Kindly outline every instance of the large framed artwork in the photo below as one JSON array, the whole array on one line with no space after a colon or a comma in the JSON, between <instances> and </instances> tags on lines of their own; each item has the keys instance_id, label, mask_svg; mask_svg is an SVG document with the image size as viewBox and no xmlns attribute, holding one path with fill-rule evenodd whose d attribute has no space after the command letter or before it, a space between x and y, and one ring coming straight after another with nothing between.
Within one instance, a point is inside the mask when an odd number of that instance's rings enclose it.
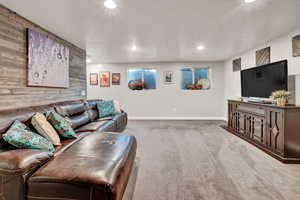
<instances>
[{"instance_id":1,"label":"large framed artwork","mask_svg":"<svg viewBox=\"0 0 300 200\"><path fill-rule=\"evenodd\" d=\"M112 73L112 85L120 85L121 78L121 74L119 73Z\"/></svg>"},{"instance_id":2,"label":"large framed artwork","mask_svg":"<svg viewBox=\"0 0 300 200\"><path fill-rule=\"evenodd\" d=\"M90 85L93 86L98 86L99 82L98 84L98 73L90 73Z\"/></svg>"},{"instance_id":3,"label":"large framed artwork","mask_svg":"<svg viewBox=\"0 0 300 200\"><path fill-rule=\"evenodd\" d=\"M257 66L267 64L271 63L270 62L270 53L271 47L266 47L268 48L261 49L257 51L256 52L256 64Z\"/></svg>"},{"instance_id":4,"label":"large framed artwork","mask_svg":"<svg viewBox=\"0 0 300 200\"><path fill-rule=\"evenodd\" d=\"M293 57L297 57L300 56L300 35L299 35L294 37L293 36L292 41Z\"/></svg>"},{"instance_id":5,"label":"large framed artwork","mask_svg":"<svg viewBox=\"0 0 300 200\"><path fill-rule=\"evenodd\" d=\"M110 72L101 72L99 73L100 81L100 87L110 87Z\"/></svg>"},{"instance_id":6,"label":"large framed artwork","mask_svg":"<svg viewBox=\"0 0 300 200\"><path fill-rule=\"evenodd\" d=\"M28 59L27 82L27 86L40 87L46 87L65 88L69 88L69 49L63 45L49 38L48 36L30 29L27 29L27 43Z\"/></svg>"}]
</instances>

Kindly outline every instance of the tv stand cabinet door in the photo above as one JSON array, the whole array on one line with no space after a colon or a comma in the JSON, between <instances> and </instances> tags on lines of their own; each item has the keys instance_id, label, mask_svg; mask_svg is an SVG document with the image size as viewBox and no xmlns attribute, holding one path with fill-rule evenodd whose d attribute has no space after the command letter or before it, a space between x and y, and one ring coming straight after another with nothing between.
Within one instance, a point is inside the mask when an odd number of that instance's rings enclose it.
<instances>
[{"instance_id":1,"label":"tv stand cabinet door","mask_svg":"<svg viewBox=\"0 0 300 200\"><path fill-rule=\"evenodd\" d=\"M228 106L228 126L231 130L236 131L237 131L237 120L238 116L237 109L237 104L231 103L229 103Z\"/></svg>"},{"instance_id":2,"label":"tv stand cabinet door","mask_svg":"<svg viewBox=\"0 0 300 200\"><path fill-rule=\"evenodd\" d=\"M242 135L246 135L247 133L247 114L242 112L238 112L237 117L238 115L238 133Z\"/></svg>"},{"instance_id":3,"label":"tv stand cabinet door","mask_svg":"<svg viewBox=\"0 0 300 200\"><path fill-rule=\"evenodd\" d=\"M249 119L250 125L250 138L257 143L264 146L266 145L266 120L265 118L253 115L251 116L250 117L250 121Z\"/></svg>"},{"instance_id":4,"label":"tv stand cabinet door","mask_svg":"<svg viewBox=\"0 0 300 200\"><path fill-rule=\"evenodd\" d=\"M267 125L268 123L267 132L267 147L275 153L282 155L284 155L284 111L279 109L268 109L267 112Z\"/></svg>"}]
</instances>

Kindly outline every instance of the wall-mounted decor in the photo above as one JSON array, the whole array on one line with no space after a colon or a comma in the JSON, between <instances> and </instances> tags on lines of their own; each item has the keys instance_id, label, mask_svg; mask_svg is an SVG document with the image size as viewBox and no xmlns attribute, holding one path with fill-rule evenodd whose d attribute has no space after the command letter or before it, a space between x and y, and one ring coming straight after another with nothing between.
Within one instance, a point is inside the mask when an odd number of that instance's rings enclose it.
<instances>
[{"instance_id":1,"label":"wall-mounted decor","mask_svg":"<svg viewBox=\"0 0 300 200\"><path fill-rule=\"evenodd\" d=\"M300 35L293 37L292 42L293 53L293 57L297 57L300 56Z\"/></svg>"},{"instance_id":2,"label":"wall-mounted decor","mask_svg":"<svg viewBox=\"0 0 300 200\"><path fill-rule=\"evenodd\" d=\"M142 90L146 89L147 90L152 89L156 89L156 81L157 71L154 69L131 69L129 70L128 71L128 85L129 89L134 90Z\"/></svg>"},{"instance_id":3,"label":"wall-mounted decor","mask_svg":"<svg viewBox=\"0 0 300 200\"><path fill-rule=\"evenodd\" d=\"M256 51L256 64L257 66L267 64L271 63L270 62L270 53L271 47L269 47Z\"/></svg>"},{"instance_id":4,"label":"wall-mounted decor","mask_svg":"<svg viewBox=\"0 0 300 200\"><path fill-rule=\"evenodd\" d=\"M100 79L100 87L110 87L110 72L101 72L99 73Z\"/></svg>"},{"instance_id":5,"label":"wall-mounted decor","mask_svg":"<svg viewBox=\"0 0 300 200\"><path fill-rule=\"evenodd\" d=\"M233 61L233 72L241 71L241 58L239 58L234 60Z\"/></svg>"},{"instance_id":6,"label":"wall-mounted decor","mask_svg":"<svg viewBox=\"0 0 300 200\"><path fill-rule=\"evenodd\" d=\"M112 85L120 85L121 78L121 74L119 73L112 73Z\"/></svg>"},{"instance_id":7,"label":"wall-mounted decor","mask_svg":"<svg viewBox=\"0 0 300 200\"><path fill-rule=\"evenodd\" d=\"M30 29L27 29L28 66L27 75L27 82L28 86L44 87L48 87L69 88L69 49L63 45L56 42L45 35L41 33L36 32Z\"/></svg>"},{"instance_id":8,"label":"wall-mounted decor","mask_svg":"<svg viewBox=\"0 0 300 200\"><path fill-rule=\"evenodd\" d=\"M163 75L164 77L164 84L173 84L174 83L173 80L173 72L171 71L165 71Z\"/></svg>"},{"instance_id":9,"label":"wall-mounted decor","mask_svg":"<svg viewBox=\"0 0 300 200\"><path fill-rule=\"evenodd\" d=\"M210 68L185 68L181 69L181 89L186 90L208 90L211 88L211 84L210 79L211 72Z\"/></svg>"},{"instance_id":10,"label":"wall-mounted decor","mask_svg":"<svg viewBox=\"0 0 300 200\"><path fill-rule=\"evenodd\" d=\"M99 82L98 84L98 73L90 73L90 85L92 86L95 85L93 86L98 86Z\"/></svg>"}]
</instances>

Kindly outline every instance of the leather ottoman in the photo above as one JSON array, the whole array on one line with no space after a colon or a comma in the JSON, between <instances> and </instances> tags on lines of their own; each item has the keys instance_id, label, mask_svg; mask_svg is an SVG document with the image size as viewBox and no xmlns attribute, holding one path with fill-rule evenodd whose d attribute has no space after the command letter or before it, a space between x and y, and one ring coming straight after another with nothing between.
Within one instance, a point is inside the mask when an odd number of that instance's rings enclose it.
<instances>
[{"instance_id":1,"label":"leather ottoman","mask_svg":"<svg viewBox=\"0 0 300 200\"><path fill-rule=\"evenodd\" d=\"M56 156L50 161L34 173L29 179L27 183L28 191L27 196L28 200L52 200L57 199L64 200L121 200L131 174L135 159L137 145L135 137L121 134L107 133L88 134L81 138L62 153Z\"/></svg>"}]
</instances>

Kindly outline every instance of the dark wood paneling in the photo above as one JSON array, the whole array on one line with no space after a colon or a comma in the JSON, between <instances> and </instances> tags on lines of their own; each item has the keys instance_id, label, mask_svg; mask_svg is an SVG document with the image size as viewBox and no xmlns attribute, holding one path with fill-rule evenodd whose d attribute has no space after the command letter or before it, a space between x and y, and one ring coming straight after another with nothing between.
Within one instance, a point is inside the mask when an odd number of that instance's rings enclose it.
<instances>
[{"instance_id":1,"label":"dark wood paneling","mask_svg":"<svg viewBox=\"0 0 300 200\"><path fill-rule=\"evenodd\" d=\"M0 5L0 110L37 105L69 100L76 100L85 98L87 97L81 95L83 90L86 90L86 66L85 62L86 58L86 52L83 50L55 35L4 7L5 6ZM52 39L67 46L70 50L70 87L66 89L45 88L27 87L27 77L26 73L27 69L26 38L26 28L29 28L47 35Z\"/></svg>"}]
</instances>

